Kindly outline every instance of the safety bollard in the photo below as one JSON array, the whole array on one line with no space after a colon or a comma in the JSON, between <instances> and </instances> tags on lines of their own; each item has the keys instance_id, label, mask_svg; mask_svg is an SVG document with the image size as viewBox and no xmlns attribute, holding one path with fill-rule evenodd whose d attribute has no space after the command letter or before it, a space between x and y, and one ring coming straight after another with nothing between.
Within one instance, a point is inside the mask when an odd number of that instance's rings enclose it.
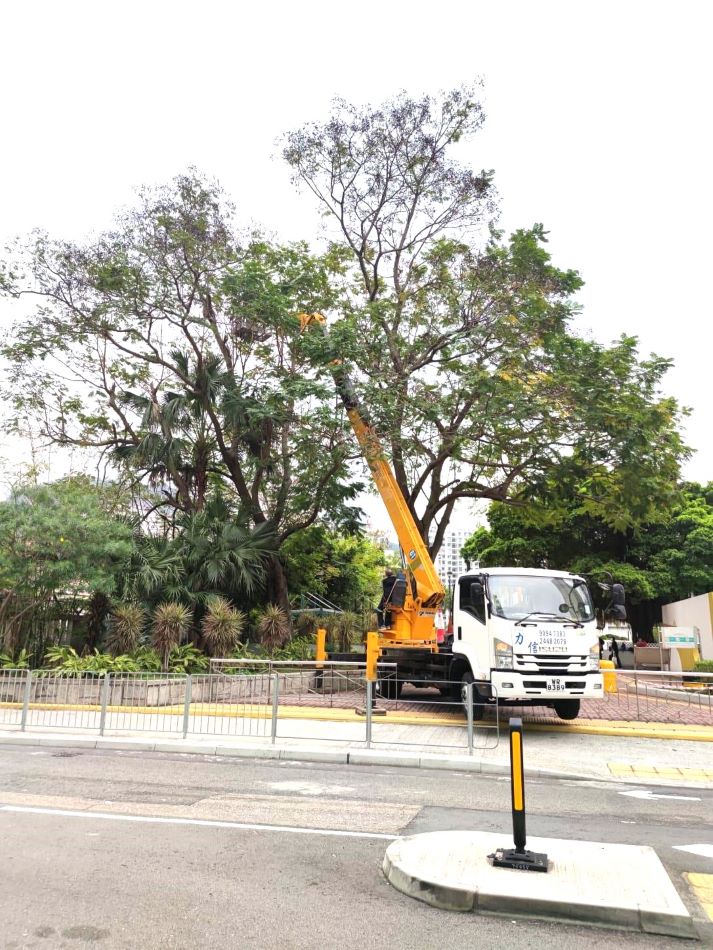
<instances>
[{"instance_id":1,"label":"safety bollard","mask_svg":"<svg viewBox=\"0 0 713 950\"><path fill-rule=\"evenodd\" d=\"M497 849L493 854L489 855L494 867L501 867L513 869L544 872L548 872L548 859L546 854L526 850L526 821L523 752L522 731L522 719L513 717L510 721L511 804L512 808L514 849Z\"/></svg>"},{"instance_id":2,"label":"safety bollard","mask_svg":"<svg viewBox=\"0 0 713 950\"><path fill-rule=\"evenodd\" d=\"M614 661L603 659L599 661L599 667L602 672L604 693L618 693L617 682L617 676Z\"/></svg>"}]
</instances>

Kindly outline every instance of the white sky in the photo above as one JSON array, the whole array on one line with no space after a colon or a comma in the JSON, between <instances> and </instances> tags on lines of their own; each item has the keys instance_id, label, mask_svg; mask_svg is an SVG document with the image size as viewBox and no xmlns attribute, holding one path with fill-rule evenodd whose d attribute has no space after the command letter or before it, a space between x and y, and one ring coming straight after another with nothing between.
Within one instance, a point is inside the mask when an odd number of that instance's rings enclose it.
<instances>
[{"instance_id":1,"label":"white sky","mask_svg":"<svg viewBox=\"0 0 713 950\"><path fill-rule=\"evenodd\" d=\"M236 202L241 220L257 222L284 239L316 237L319 219L310 198L295 194L275 140L307 120L326 118L333 96L375 104L403 88L416 95L484 77L487 125L466 152L475 167L494 168L502 205L501 226L509 230L543 221L557 265L578 268L585 279L579 328L606 342L625 331L640 336L642 351L674 357L677 366L667 377L666 390L694 410L686 436L697 452L684 474L699 480L713 479L713 449L710 436L711 300L709 289L713 211L710 137L713 5L708 0L664 2L630 0L417 2L267 2L259 4L152 0L116 2L4 0L0 41L1 129L0 242L37 226L70 238L103 228L139 184L165 181L191 164L218 178ZM8 307L0 310L0 327L8 326Z\"/></svg>"}]
</instances>

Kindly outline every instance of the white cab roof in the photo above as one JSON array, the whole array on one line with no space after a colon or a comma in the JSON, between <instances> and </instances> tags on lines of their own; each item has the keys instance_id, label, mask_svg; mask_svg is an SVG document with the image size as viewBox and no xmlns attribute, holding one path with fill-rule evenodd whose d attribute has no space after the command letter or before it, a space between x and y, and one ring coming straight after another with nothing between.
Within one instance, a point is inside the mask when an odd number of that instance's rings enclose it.
<instances>
[{"instance_id":1,"label":"white cab roof","mask_svg":"<svg viewBox=\"0 0 713 950\"><path fill-rule=\"evenodd\" d=\"M486 568L476 569L463 576L476 575L485 575L496 576L500 575L515 576L535 576L558 577L571 578L580 576L571 572L545 569L510 567L488 567Z\"/></svg>"}]
</instances>

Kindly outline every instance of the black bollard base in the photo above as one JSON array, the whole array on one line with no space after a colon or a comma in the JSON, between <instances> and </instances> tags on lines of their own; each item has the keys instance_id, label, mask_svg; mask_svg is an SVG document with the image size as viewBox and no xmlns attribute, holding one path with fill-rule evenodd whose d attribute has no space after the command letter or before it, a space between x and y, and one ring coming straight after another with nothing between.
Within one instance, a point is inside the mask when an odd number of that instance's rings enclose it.
<instances>
[{"instance_id":1,"label":"black bollard base","mask_svg":"<svg viewBox=\"0 0 713 950\"><path fill-rule=\"evenodd\" d=\"M532 852L528 850L520 851L513 849L499 849L489 856L494 867L500 867L521 870L544 872L548 872L548 861L547 854Z\"/></svg>"}]
</instances>

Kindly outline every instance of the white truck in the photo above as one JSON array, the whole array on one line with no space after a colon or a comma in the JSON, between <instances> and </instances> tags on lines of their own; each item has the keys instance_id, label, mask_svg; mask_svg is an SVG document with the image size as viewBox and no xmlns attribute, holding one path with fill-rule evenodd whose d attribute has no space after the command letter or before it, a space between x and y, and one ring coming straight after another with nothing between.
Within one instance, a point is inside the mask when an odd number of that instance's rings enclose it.
<instances>
[{"instance_id":1,"label":"white truck","mask_svg":"<svg viewBox=\"0 0 713 950\"><path fill-rule=\"evenodd\" d=\"M560 719L573 719L579 714L581 698L602 698L603 682L599 667L599 638L592 599L585 578L559 571L498 567L459 577L454 591L453 632L449 655L444 651L441 659L448 664L448 678L463 683L473 681L480 700L553 706ZM476 702L475 713L482 716L484 706Z\"/></svg>"},{"instance_id":2,"label":"white truck","mask_svg":"<svg viewBox=\"0 0 713 950\"><path fill-rule=\"evenodd\" d=\"M599 666L599 634L591 595L585 578L567 572L498 566L458 577L453 594L453 632L436 651L411 647L383 647L381 652L384 674L379 677L379 690L384 698L397 699L405 683L422 686L437 685L442 691L461 696L465 704L468 683L474 684L474 718L481 719L488 704L550 705L561 719L575 719L579 713L581 699L603 697L603 681ZM400 599L400 592L394 587L395 607Z\"/></svg>"}]
</instances>

